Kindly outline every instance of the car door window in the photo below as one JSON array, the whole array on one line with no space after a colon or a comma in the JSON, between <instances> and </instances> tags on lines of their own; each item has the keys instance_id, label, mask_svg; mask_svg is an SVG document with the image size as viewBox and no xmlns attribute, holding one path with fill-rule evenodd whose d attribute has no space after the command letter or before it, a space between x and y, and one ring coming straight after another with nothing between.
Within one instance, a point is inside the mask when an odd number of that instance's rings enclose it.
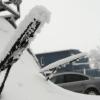
<instances>
[{"instance_id":1,"label":"car door window","mask_svg":"<svg viewBox=\"0 0 100 100\"><path fill-rule=\"evenodd\" d=\"M77 81L88 80L89 78L85 76L76 74L68 74L64 75L64 83L69 82L73 82Z\"/></svg>"},{"instance_id":2,"label":"car door window","mask_svg":"<svg viewBox=\"0 0 100 100\"><path fill-rule=\"evenodd\" d=\"M55 77L51 78L51 81L55 83L55 84L59 84L64 83L73 82L85 80L86 80L90 79L86 76L75 74L62 74L64 75L53 76Z\"/></svg>"},{"instance_id":3,"label":"car door window","mask_svg":"<svg viewBox=\"0 0 100 100\"><path fill-rule=\"evenodd\" d=\"M51 78L51 81L55 83L55 84L59 84L64 82L64 75L61 75L57 76L53 76L55 77Z\"/></svg>"}]
</instances>

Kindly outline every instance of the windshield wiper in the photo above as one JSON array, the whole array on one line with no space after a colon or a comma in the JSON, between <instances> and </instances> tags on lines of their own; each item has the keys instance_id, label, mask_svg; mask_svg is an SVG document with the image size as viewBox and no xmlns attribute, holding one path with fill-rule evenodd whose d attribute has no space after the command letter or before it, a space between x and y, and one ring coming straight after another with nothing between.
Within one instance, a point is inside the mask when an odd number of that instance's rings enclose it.
<instances>
[{"instance_id":1,"label":"windshield wiper","mask_svg":"<svg viewBox=\"0 0 100 100\"><path fill-rule=\"evenodd\" d=\"M46 79L49 79L50 76L56 72L58 68L62 68L65 67L61 65L67 64L66 65L75 61L78 59L80 59L88 55L86 54L88 53L81 53L67 57L63 59L61 59L57 61L46 66L40 70L40 74L41 73L46 76ZM49 71L51 71L51 73L47 74L45 74Z\"/></svg>"}]
</instances>

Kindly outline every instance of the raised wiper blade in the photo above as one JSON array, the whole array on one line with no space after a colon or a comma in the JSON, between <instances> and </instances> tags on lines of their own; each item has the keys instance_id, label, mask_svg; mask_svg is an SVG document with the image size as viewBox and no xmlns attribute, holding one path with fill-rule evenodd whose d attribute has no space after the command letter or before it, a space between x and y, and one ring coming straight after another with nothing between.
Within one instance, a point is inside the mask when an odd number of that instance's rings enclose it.
<instances>
[{"instance_id":1,"label":"raised wiper blade","mask_svg":"<svg viewBox=\"0 0 100 100\"><path fill-rule=\"evenodd\" d=\"M45 73L43 72L47 71L51 69L58 68L60 67L58 66L62 67L60 65L66 64L72 62L85 56L87 56L87 53L78 53L80 54L73 55L69 57L67 57L63 59L57 61L46 66L40 70L41 73Z\"/></svg>"}]
</instances>

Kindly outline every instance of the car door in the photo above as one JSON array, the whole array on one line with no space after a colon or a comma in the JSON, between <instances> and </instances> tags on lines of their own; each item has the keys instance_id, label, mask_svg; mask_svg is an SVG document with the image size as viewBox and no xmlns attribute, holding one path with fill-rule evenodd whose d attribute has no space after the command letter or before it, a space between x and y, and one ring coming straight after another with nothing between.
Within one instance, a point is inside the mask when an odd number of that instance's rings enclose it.
<instances>
[{"instance_id":1,"label":"car door","mask_svg":"<svg viewBox=\"0 0 100 100\"><path fill-rule=\"evenodd\" d=\"M88 77L84 76L85 75L75 74L67 74L63 76L63 83L59 83L58 85L66 89L77 92L82 92L84 90L85 84L84 86L84 81L88 80Z\"/></svg>"}]
</instances>

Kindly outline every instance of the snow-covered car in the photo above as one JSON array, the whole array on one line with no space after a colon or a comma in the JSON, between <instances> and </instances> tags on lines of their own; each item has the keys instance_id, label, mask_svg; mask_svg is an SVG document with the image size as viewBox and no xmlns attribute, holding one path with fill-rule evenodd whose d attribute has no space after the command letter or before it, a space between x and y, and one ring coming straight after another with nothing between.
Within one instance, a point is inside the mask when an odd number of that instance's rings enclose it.
<instances>
[{"instance_id":1,"label":"snow-covered car","mask_svg":"<svg viewBox=\"0 0 100 100\"><path fill-rule=\"evenodd\" d=\"M7 80L4 88L1 95L0 96L0 100L37 100L66 100L66 98L69 100L73 100L77 99L78 100L82 100L83 97L83 100L87 99L87 98L91 100L100 100L100 97L96 96L92 96L75 93L72 92L64 89L54 84L50 81L46 81L46 78L39 72L43 71L42 72L48 69L50 69L50 66L45 69L41 70L40 67L40 65L38 64L36 59L34 55L34 59L28 52L26 48L18 61L14 64L9 74L9 76ZM2 54L2 58L5 58L6 54L8 54L8 53L10 49L11 45L12 43L13 44L16 39L15 40L16 35L20 36L23 30L26 29L28 22L35 18L37 19L37 16L40 20L38 21L41 21L41 15L45 16L42 18L45 20L46 20L46 16L42 13L41 12L42 8L41 10L37 9L38 10L35 9L33 13L32 11L32 16L28 15L26 20L25 18L21 25L20 23L20 25L19 28L15 29L12 26L5 18L0 17L0 47L1 45L0 52L0 59ZM2 72L1 74L0 72L0 81L2 82L1 78L2 79L3 78L2 75L2 73L4 77L4 74L6 73ZM66 62L71 61L77 57L73 56L70 59L66 60L68 61ZM40 12L40 17L36 14L37 10ZM15 56L17 54L19 54L19 52L15 52ZM11 39L11 44L10 45L9 42ZM44 24L43 22L42 26ZM34 23L33 27L35 25ZM79 55L76 56L79 57ZM7 58L6 62L8 60ZM55 65L57 63L56 61ZM36 16L33 15L35 14ZM1 61L4 59L0 60ZM10 59L9 61L11 61ZM64 59L63 61L65 61ZM31 28L32 30L32 27ZM39 30L38 31L39 33Z\"/></svg>"},{"instance_id":2,"label":"snow-covered car","mask_svg":"<svg viewBox=\"0 0 100 100\"><path fill-rule=\"evenodd\" d=\"M85 75L79 73L73 72L66 72L62 73L57 73L51 76L50 80L61 87L62 87L69 90L81 93L89 94L93 94L100 95L100 78L96 78Z\"/></svg>"}]
</instances>

